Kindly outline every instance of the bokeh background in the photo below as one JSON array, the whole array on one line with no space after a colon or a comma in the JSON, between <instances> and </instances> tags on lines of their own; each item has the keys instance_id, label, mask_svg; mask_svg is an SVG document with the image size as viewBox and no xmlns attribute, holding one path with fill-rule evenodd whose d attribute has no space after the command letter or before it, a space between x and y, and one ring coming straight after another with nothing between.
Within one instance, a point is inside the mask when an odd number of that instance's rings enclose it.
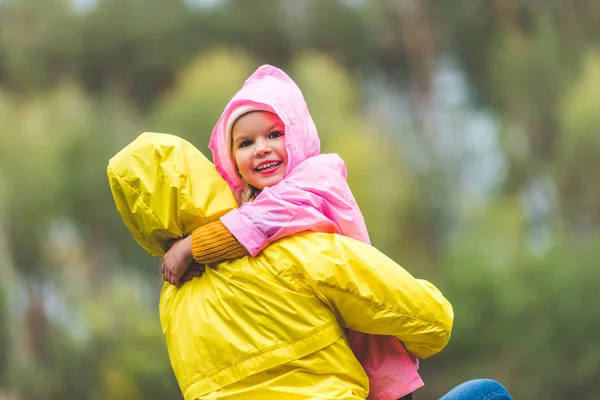
<instances>
[{"instance_id":1,"label":"bokeh background","mask_svg":"<svg viewBox=\"0 0 600 400\"><path fill-rule=\"evenodd\" d=\"M160 261L149 257L134 241L117 214L106 179L107 160L142 131L168 132L187 138L206 154L209 135L226 103L253 70L265 62L284 68L301 86L321 136L324 152L338 152L348 164L349 182L364 213L374 244L417 276L433 281L453 303L456 316L452 340L443 353L420 364L426 384L417 398L434 399L465 379L493 377L507 386L516 399L599 399L600 395L600 142L600 1L590 0L523 1L519 0L221 0L1 0L0 5L0 399L181 399L162 339L157 307L161 284Z\"/></svg>"}]
</instances>

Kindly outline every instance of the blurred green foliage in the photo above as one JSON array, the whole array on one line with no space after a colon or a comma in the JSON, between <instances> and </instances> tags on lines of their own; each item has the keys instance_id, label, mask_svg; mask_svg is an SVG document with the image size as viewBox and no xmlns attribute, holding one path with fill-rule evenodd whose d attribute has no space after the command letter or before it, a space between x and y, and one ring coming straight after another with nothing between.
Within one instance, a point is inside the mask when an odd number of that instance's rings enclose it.
<instances>
[{"instance_id":1,"label":"blurred green foliage","mask_svg":"<svg viewBox=\"0 0 600 400\"><path fill-rule=\"evenodd\" d=\"M600 58L597 2L591 0L538 2L457 0L453 2L376 0L370 1L302 0L219 1L147 0L47 1L3 0L0 9L0 399L177 399L180 393L171 371L156 311L161 282L159 263L138 247L116 213L104 171L109 158L144 130L168 132L187 138L206 154L209 134L229 99L258 64L273 63L285 69L301 86L321 136L323 152L338 152L348 164L348 179L368 223L373 243L414 274L436 283L454 305L456 320L452 341L443 353L420 364L426 384L418 398L436 398L467 378L492 377L504 383L517 399L600 398L600 344L595 332L600 316L596 303L600 252Z\"/></svg>"}]
</instances>

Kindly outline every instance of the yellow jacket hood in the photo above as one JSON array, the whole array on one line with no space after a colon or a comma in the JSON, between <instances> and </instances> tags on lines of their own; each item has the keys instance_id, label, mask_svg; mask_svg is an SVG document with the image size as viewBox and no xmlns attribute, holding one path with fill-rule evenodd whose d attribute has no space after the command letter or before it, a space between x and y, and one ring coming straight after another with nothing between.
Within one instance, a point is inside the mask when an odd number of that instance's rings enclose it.
<instances>
[{"instance_id":1,"label":"yellow jacket hood","mask_svg":"<svg viewBox=\"0 0 600 400\"><path fill-rule=\"evenodd\" d=\"M195 228L216 220L237 206L230 189L209 160L189 142L176 136L162 133L147 132L140 135L131 143L110 159L107 169L110 188L118 210L124 222L138 243L153 256L163 257L168 240L184 237L192 233Z\"/></svg>"}]
</instances>

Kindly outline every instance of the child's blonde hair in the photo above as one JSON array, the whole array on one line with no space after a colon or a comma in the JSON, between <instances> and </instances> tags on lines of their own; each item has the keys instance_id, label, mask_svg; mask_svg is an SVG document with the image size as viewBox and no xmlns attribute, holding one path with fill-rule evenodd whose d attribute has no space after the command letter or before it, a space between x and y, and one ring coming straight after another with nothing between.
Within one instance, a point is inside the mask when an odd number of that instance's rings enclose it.
<instances>
[{"instance_id":1,"label":"child's blonde hair","mask_svg":"<svg viewBox=\"0 0 600 400\"><path fill-rule=\"evenodd\" d=\"M240 193L238 197L239 197L238 202L240 206L246 203L254 201L260 191L257 189L248 184L242 179L242 180L244 187Z\"/></svg>"}]
</instances>

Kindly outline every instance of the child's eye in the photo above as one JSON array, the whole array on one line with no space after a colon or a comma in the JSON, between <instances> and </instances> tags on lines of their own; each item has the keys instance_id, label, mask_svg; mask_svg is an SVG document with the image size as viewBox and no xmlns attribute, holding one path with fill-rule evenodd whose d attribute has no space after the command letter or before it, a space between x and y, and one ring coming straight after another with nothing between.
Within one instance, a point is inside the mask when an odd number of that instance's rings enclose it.
<instances>
[{"instance_id":1,"label":"child's eye","mask_svg":"<svg viewBox=\"0 0 600 400\"><path fill-rule=\"evenodd\" d=\"M249 140L244 140L246 141L242 141L239 145L239 148L251 146L250 145L253 143Z\"/></svg>"},{"instance_id":2,"label":"child's eye","mask_svg":"<svg viewBox=\"0 0 600 400\"><path fill-rule=\"evenodd\" d=\"M274 131L269 134L269 139L275 139L280 137L283 136L283 133L279 131Z\"/></svg>"}]
</instances>

